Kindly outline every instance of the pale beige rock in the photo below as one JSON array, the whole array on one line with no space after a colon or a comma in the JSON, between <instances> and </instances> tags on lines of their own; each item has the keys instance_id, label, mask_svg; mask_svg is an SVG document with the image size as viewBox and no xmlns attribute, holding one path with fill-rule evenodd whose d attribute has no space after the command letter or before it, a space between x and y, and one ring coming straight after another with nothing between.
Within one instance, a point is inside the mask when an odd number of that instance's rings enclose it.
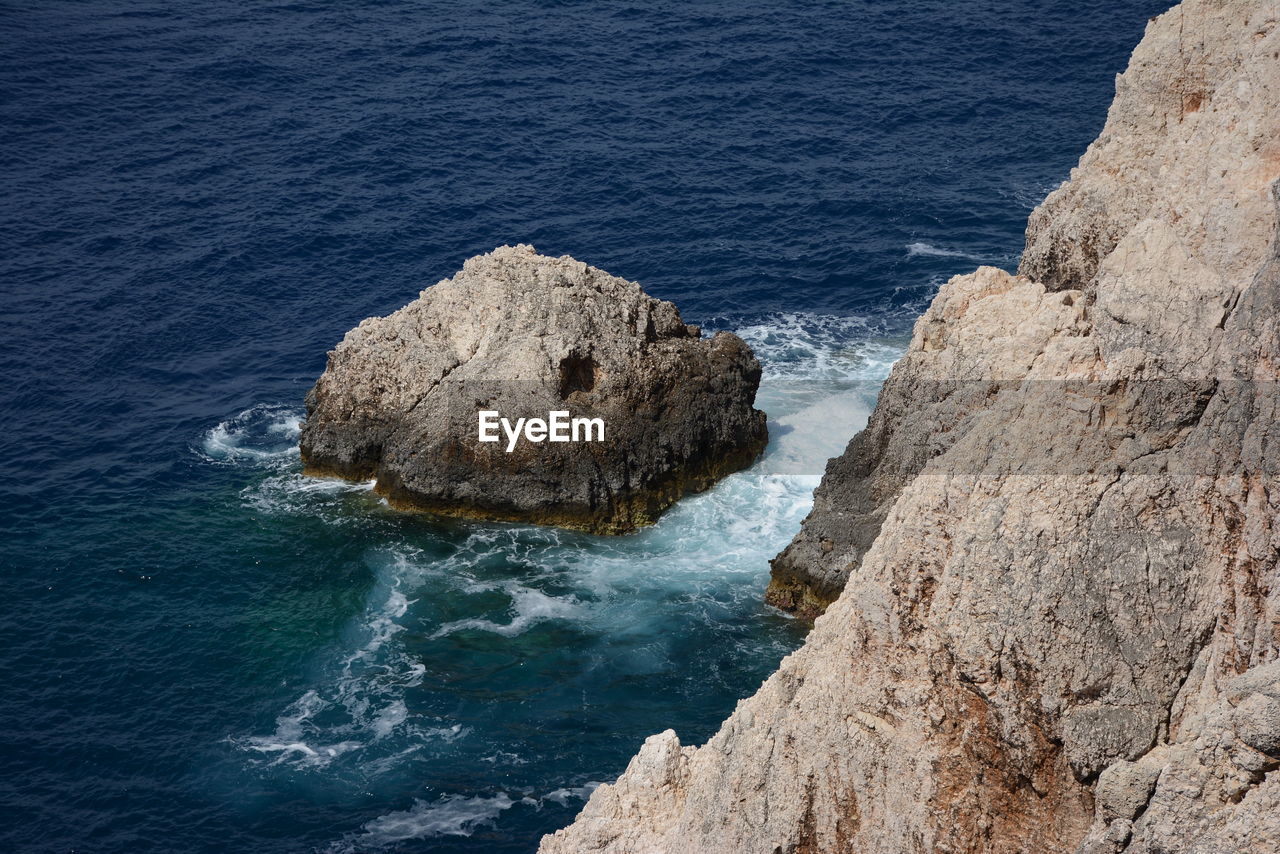
<instances>
[{"instance_id":1,"label":"pale beige rock","mask_svg":"<svg viewBox=\"0 0 1280 854\"><path fill-rule=\"evenodd\" d=\"M618 535L648 524L687 492L702 491L727 474L752 464L767 442L765 415L753 407L761 369L746 343L729 332L703 338L698 327L686 325L674 304L649 297L638 285L566 256L552 258L520 244L468 259L458 274L423 290L417 298L389 316L363 320L330 352L326 369L309 394L299 449L308 474L368 480L395 506L447 515L540 523ZM508 443L496 425L487 442L478 435L481 410L510 420L545 419L558 410L563 418L600 419L604 440Z\"/></svg>"},{"instance_id":2,"label":"pale beige rock","mask_svg":"<svg viewBox=\"0 0 1280 854\"><path fill-rule=\"evenodd\" d=\"M1125 831L1131 832L1132 822L1147 806L1164 766L1163 761L1168 753L1168 748L1156 748L1135 762L1119 760L1100 773L1096 789L1096 817L1106 825L1118 820L1126 822Z\"/></svg>"},{"instance_id":3,"label":"pale beige rock","mask_svg":"<svg viewBox=\"0 0 1280 854\"><path fill-rule=\"evenodd\" d=\"M883 854L914 852L1280 852L1280 599L1276 562L1280 553L1280 261L1277 257L1277 182L1280 166L1280 2L1188 2L1155 19L1122 78L1105 129L1072 176L1032 217L1021 277L987 269L948 282L920 323L869 424L877 446L842 483L828 477L807 528L837 539L848 524L871 525L872 537L849 536L825 552L846 561L847 582L800 649L698 749L680 748L672 734L653 739L617 784L598 788L575 824L543 840L541 852L853 852Z\"/></svg>"}]
</instances>

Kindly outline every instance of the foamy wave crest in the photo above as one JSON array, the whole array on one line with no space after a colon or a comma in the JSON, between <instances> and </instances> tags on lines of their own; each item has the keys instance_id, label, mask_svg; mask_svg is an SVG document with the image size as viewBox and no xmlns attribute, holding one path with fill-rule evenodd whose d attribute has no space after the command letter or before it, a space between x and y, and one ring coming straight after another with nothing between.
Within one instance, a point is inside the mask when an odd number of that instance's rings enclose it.
<instances>
[{"instance_id":1,"label":"foamy wave crest","mask_svg":"<svg viewBox=\"0 0 1280 854\"><path fill-rule=\"evenodd\" d=\"M298 445L303 415L297 408L275 404L260 404L243 411L208 430L200 440L197 451L204 459L220 464L246 466L265 471L265 476L240 491L243 501L264 514L319 516L333 524L359 523L359 514L350 513L352 496L371 496L373 481L355 483L339 479L310 477L302 475ZM380 499L370 499L370 506L381 503Z\"/></svg>"},{"instance_id":2,"label":"foamy wave crest","mask_svg":"<svg viewBox=\"0 0 1280 854\"><path fill-rule=\"evenodd\" d=\"M301 471L298 443L303 415L294 407L272 404L258 404L220 423L205 433L199 445L199 452L206 460L226 464L245 465L266 470L269 475L242 490L241 499L261 512L272 515L320 515L336 525L352 520L346 503L350 496L371 493L373 481L355 483L339 479L304 476Z\"/></svg>"},{"instance_id":3,"label":"foamy wave crest","mask_svg":"<svg viewBox=\"0 0 1280 854\"><path fill-rule=\"evenodd\" d=\"M414 752L429 741L453 741L468 733L461 725L423 726L424 721L412 717L405 701L405 692L421 683L427 669L393 641L405 628L402 621L413 603L406 593L420 586L427 571L411 554L397 553L387 562L370 597L370 604L354 633L362 640L354 650L341 657L330 669L332 676L323 687L308 690L277 717L275 730L267 735L246 737L235 742L241 749L265 756L268 763L300 770L322 768L349 753L357 753L394 736L403 749L370 760L363 770L386 770L399 758Z\"/></svg>"},{"instance_id":4,"label":"foamy wave crest","mask_svg":"<svg viewBox=\"0 0 1280 854\"><path fill-rule=\"evenodd\" d=\"M829 458L842 452L849 438L865 423L880 386L904 348L903 336L886 332L886 318L874 320L858 316L840 316L799 313L781 313L752 324L741 325L735 330L753 349L762 364L763 374L755 405L769 415L770 442L762 462L753 469L756 474L821 475Z\"/></svg>"},{"instance_id":5,"label":"foamy wave crest","mask_svg":"<svg viewBox=\"0 0 1280 854\"><path fill-rule=\"evenodd\" d=\"M484 618L468 618L446 623L431 636L436 639L464 630L484 631L507 637L518 636L537 624L548 620L577 618L582 612L581 603L574 597L554 597L534 588L512 583L497 585L492 589L501 589L511 598L508 623L500 623ZM477 589L486 589L482 584Z\"/></svg>"},{"instance_id":6,"label":"foamy wave crest","mask_svg":"<svg viewBox=\"0 0 1280 854\"><path fill-rule=\"evenodd\" d=\"M540 808L544 802L564 807L575 801L584 802L603 782L592 781L576 787L559 788L540 797L523 796L501 791L491 794L469 796L451 793L431 802L415 799L410 809L388 813L365 824L360 833L351 835L329 847L331 854L354 854L359 851L376 850L415 840L443 836L471 836L477 829L493 825L502 813L517 805Z\"/></svg>"},{"instance_id":7,"label":"foamy wave crest","mask_svg":"<svg viewBox=\"0 0 1280 854\"><path fill-rule=\"evenodd\" d=\"M348 500L353 496L368 497L371 506L382 501L373 494L374 481L354 482L331 478L307 477L297 470L288 470L265 478L241 490L241 499L261 512L270 515L293 515L320 516L333 524L356 523L360 519L348 513Z\"/></svg>"},{"instance_id":8,"label":"foamy wave crest","mask_svg":"<svg viewBox=\"0 0 1280 854\"><path fill-rule=\"evenodd\" d=\"M296 701L278 718L276 731L270 736L250 738L245 744L249 749L275 755L275 763L290 762L303 766L321 766L349 751L360 746L361 742L354 740L329 741L315 739L311 722L316 715L332 707L333 703L320 697L316 691L309 691Z\"/></svg>"},{"instance_id":9,"label":"foamy wave crest","mask_svg":"<svg viewBox=\"0 0 1280 854\"><path fill-rule=\"evenodd\" d=\"M738 326L733 330L749 344L762 364L765 384L775 380L801 381L811 383L836 382L881 381L903 348L897 337L886 333L881 322L858 316L844 316L801 313L778 313L758 322Z\"/></svg>"},{"instance_id":10,"label":"foamy wave crest","mask_svg":"<svg viewBox=\"0 0 1280 854\"><path fill-rule=\"evenodd\" d=\"M199 449L207 459L219 462L248 462L261 465L273 465L297 459L297 444L301 428L302 415L296 408L277 405L259 404L243 411L211 428L202 439Z\"/></svg>"},{"instance_id":11,"label":"foamy wave crest","mask_svg":"<svg viewBox=\"0 0 1280 854\"><path fill-rule=\"evenodd\" d=\"M500 814L520 802L537 803L529 799L516 800L504 792L499 792L491 796L475 796L447 795L433 802L415 800L411 808L381 816L365 824L361 832L330 847L330 851L338 854L384 848L408 841L446 835L469 836L479 827L493 824Z\"/></svg>"},{"instance_id":12,"label":"foamy wave crest","mask_svg":"<svg viewBox=\"0 0 1280 854\"><path fill-rule=\"evenodd\" d=\"M597 788L604 783L597 781L592 781L578 787L557 789L545 795L542 800L552 802L565 807L570 800L586 801Z\"/></svg>"}]
</instances>

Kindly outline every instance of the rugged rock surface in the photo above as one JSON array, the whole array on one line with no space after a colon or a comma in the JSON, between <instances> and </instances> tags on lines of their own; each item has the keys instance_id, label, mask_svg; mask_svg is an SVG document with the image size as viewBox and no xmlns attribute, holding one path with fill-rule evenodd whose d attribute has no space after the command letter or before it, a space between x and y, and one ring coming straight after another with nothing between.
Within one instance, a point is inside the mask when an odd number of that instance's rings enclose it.
<instances>
[{"instance_id":1,"label":"rugged rock surface","mask_svg":"<svg viewBox=\"0 0 1280 854\"><path fill-rule=\"evenodd\" d=\"M1031 214L1019 273L1053 291L1080 291L1094 301L1104 261L1120 248L1110 266L1128 262L1135 241L1168 240L1171 265L1189 259L1231 277L1247 276L1256 266L1256 252L1240 254L1237 246L1265 247L1270 239L1257 188L1280 154L1274 117L1265 112L1265 90L1277 87L1277 63L1265 44L1276 1L1196 4L1190 16L1180 7L1160 18L1117 81L1116 94L1105 128L1064 184ZM967 413L986 404L985 381L1015 382L1024 377L1054 328L1035 328L1037 314L1013 308L1013 322L988 317L968 336L912 347L886 384L874 415L843 456L832 459L800 536L774 561L768 601L784 609L814 617L834 599L861 561L902 487L968 428ZM1188 271L1159 270L1167 285L1154 300L1146 293L1106 295L1100 307L1148 338L1149 350L1185 341L1185 347L1201 347L1200 337L1182 327L1218 323L1231 289ZM922 322L941 329L943 306L935 303ZM1159 334L1142 332L1144 324L1164 328ZM1156 257L1162 249L1152 244L1146 251Z\"/></svg>"},{"instance_id":2,"label":"rugged rock surface","mask_svg":"<svg viewBox=\"0 0 1280 854\"><path fill-rule=\"evenodd\" d=\"M1018 387L1054 337L1087 335L1086 307L1071 294L1052 294L993 268L985 268L950 283L917 324L916 338L885 384L866 428L854 437L844 455L831 459L814 499L814 508L794 541L772 563L772 580L765 596L772 605L810 617L820 614L840 593L880 531L882 523L903 489L931 460L943 454L974 425L973 414L985 408L997 389ZM956 321L964 319L963 334L956 334Z\"/></svg>"},{"instance_id":3,"label":"rugged rock surface","mask_svg":"<svg viewBox=\"0 0 1280 854\"><path fill-rule=\"evenodd\" d=\"M458 274L424 290L415 301L386 317L364 320L330 353L327 368L309 394L300 445L307 473L377 481L376 488L395 505L442 514L541 523L618 534L650 523L685 492L703 490L724 475L751 464L766 444L765 415L752 407L761 367L743 341L729 332L702 339L698 328L684 324L675 305L648 297L639 286L572 259L546 257L521 244L470 259ZM518 418L546 418L551 411L568 411L571 418L602 418L606 440L552 443L520 439L511 452L501 428L498 442L479 442L479 410L497 411L514 425Z\"/></svg>"},{"instance_id":4,"label":"rugged rock surface","mask_svg":"<svg viewBox=\"0 0 1280 854\"><path fill-rule=\"evenodd\" d=\"M775 592L815 608L840 591L807 640L702 748L682 747L671 731L650 739L617 784L598 788L574 825L544 840L542 854L569 852L1144 852L1280 852L1280 482L1280 247L1276 240L1280 163L1280 2L1189 0L1152 21L1124 76L1103 132L1066 183L1032 216L1019 277L989 268L949 281L916 327L909 353L896 367L866 432L831 466L806 529L775 566Z\"/></svg>"}]
</instances>

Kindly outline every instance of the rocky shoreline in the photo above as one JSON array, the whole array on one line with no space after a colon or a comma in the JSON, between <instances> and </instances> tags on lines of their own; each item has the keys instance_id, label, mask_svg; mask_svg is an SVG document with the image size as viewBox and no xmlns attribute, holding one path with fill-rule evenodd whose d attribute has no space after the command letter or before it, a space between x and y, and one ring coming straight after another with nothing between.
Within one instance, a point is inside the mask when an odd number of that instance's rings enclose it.
<instances>
[{"instance_id":1,"label":"rocky shoreline","mask_svg":"<svg viewBox=\"0 0 1280 854\"><path fill-rule=\"evenodd\" d=\"M598 788L574 824L542 840L541 854L652 852L1057 852L1153 854L1280 851L1280 430L1280 5L1272 0L1188 0L1152 20L1117 88L1105 127L1065 184L1032 213L1018 276L988 267L947 282L916 326L908 353L895 367L867 427L829 467L802 532L773 564L772 603L818 617L806 643L699 748L683 746L671 730L649 739L616 783Z\"/></svg>"}]
</instances>

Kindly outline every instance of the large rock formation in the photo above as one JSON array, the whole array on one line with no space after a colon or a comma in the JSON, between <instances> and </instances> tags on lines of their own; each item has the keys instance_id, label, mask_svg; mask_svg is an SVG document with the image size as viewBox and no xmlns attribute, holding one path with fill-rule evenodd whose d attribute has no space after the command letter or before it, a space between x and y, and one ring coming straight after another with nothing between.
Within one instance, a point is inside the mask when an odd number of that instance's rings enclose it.
<instances>
[{"instance_id":1,"label":"large rock formation","mask_svg":"<svg viewBox=\"0 0 1280 854\"><path fill-rule=\"evenodd\" d=\"M1020 276L987 268L947 283L916 327L908 354L896 367L867 430L830 468L806 530L776 564L775 595L815 609L836 597L801 648L700 748L682 747L672 731L649 739L617 784L598 788L574 825L544 840L541 852L876 852L1129 852L1280 852L1280 410L1280 216L1280 2L1189 0L1152 21L1118 87L1105 129L1071 176L1032 216Z\"/></svg>"},{"instance_id":2,"label":"large rock formation","mask_svg":"<svg viewBox=\"0 0 1280 854\"><path fill-rule=\"evenodd\" d=\"M1265 216L1253 215L1259 200L1242 212L1226 185L1239 182L1253 189L1280 152L1280 140L1268 135L1276 123L1259 102L1277 83L1277 63L1262 44L1275 2L1228 2L1195 6L1193 19L1176 10L1151 30L1118 83L1105 128L1065 183L1031 214L1019 273L1053 292L1079 290L1093 302L1105 261L1122 247L1111 266L1132 258L1123 241L1162 239L1161 227L1172 229L1183 252L1228 277L1248 276L1256 259L1238 252L1238 246L1265 247L1270 239ZM867 551L903 486L972 425L966 415L985 406L986 382L1022 379L1051 336L1087 334L1088 324L1076 329L1069 294L1066 306L1048 314L1013 305L1011 317L999 318L991 306L968 335L912 347L885 385L875 414L844 455L831 460L801 534L774 562L768 601L782 608L813 617L834 600ZM1166 287L1153 283L1137 295L1108 294L1101 307L1104 312L1127 300L1119 322L1164 326L1163 341L1148 340L1148 350L1173 340L1193 349L1202 345L1192 326L1217 323L1231 288L1161 271ZM941 299L922 319L926 327L946 328ZM1263 21L1252 34L1242 33L1252 19ZM1161 256L1160 247L1150 246L1149 255ZM1225 119L1224 109L1240 109Z\"/></svg>"},{"instance_id":3,"label":"large rock formation","mask_svg":"<svg viewBox=\"0 0 1280 854\"><path fill-rule=\"evenodd\" d=\"M940 456L973 427L973 414L985 408L997 388L1017 386L1054 336L1086 333L1085 306L1071 298L1017 286L1015 280L999 269L985 268L951 282L917 324L917 339L886 381L866 427L853 438L844 454L831 459L814 497L814 507L794 541L772 561L772 579L765 598L773 605L811 618L821 613L839 595L881 530L882 523L903 489L935 458ZM965 318L964 335L950 334L959 318ZM970 313L970 306L981 303L982 311Z\"/></svg>"},{"instance_id":4,"label":"large rock formation","mask_svg":"<svg viewBox=\"0 0 1280 854\"><path fill-rule=\"evenodd\" d=\"M567 257L549 258L522 244L470 259L458 274L424 290L417 300L386 317L366 319L339 343L309 396L300 446L307 473L376 480L376 488L395 505L443 514L539 523L619 534L649 523L684 493L704 489L726 474L749 465L766 445L765 415L752 407L761 367L742 340L727 332L703 339L698 328L684 324L675 305L648 297L639 286ZM485 431L499 441L480 441L479 412L494 411L511 423L568 411L566 418L602 419L605 439L584 424L577 441L509 440L504 427Z\"/></svg>"}]
</instances>

